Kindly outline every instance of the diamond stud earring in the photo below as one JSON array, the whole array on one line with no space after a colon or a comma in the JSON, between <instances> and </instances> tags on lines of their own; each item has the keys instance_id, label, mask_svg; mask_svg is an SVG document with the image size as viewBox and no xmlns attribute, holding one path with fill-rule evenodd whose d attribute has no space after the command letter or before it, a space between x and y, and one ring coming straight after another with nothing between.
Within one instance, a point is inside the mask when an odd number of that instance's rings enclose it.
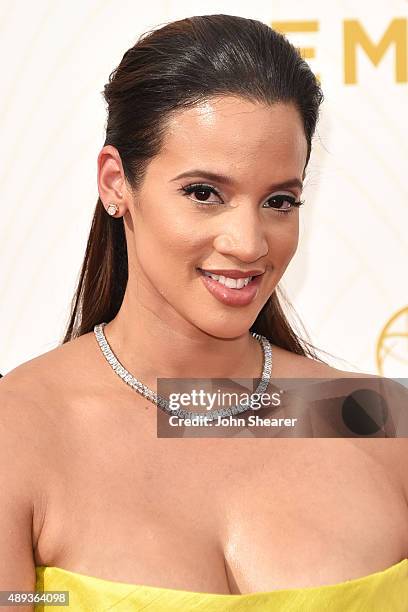
<instances>
[{"instance_id":1,"label":"diamond stud earring","mask_svg":"<svg viewBox=\"0 0 408 612\"><path fill-rule=\"evenodd\" d=\"M107 209L107 213L112 216L113 216L119 211L119 207L114 203L110 203Z\"/></svg>"}]
</instances>

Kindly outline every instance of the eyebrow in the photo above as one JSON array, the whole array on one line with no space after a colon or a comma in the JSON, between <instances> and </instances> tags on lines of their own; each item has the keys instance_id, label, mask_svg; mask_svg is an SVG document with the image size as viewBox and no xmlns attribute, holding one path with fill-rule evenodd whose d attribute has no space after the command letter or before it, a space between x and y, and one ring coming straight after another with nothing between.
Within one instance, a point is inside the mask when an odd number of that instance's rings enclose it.
<instances>
[{"instance_id":1,"label":"eyebrow","mask_svg":"<svg viewBox=\"0 0 408 612\"><path fill-rule=\"evenodd\" d=\"M214 181L218 182L222 184L234 186L235 182L233 178L228 176L208 171L197 169L193 169L182 173L176 176L172 181L185 177L201 176ZM271 185L268 189L272 191L276 189L285 189L294 187L298 187L301 191L303 188L303 182L298 178L292 178L285 181Z\"/></svg>"}]
</instances>

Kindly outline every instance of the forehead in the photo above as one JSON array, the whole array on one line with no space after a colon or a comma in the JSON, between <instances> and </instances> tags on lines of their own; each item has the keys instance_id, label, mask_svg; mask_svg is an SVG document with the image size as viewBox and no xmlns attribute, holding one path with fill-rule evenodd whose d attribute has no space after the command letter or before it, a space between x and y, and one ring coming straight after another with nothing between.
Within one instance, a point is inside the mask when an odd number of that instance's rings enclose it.
<instances>
[{"instance_id":1,"label":"forehead","mask_svg":"<svg viewBox=\"0 0 408 612\"><path fill-rule=\"evenodd\" d=\"M239 98L226 96L209 100L189 109L179 111L170 118L167 124L166 134L159 159L176 171L186 166L191 168L204 163L213 165L226 171L235 169L252 171L256 165L260 172L264 165L270 169L272 164L277 174L297 173L301 177L307 154L307 144L301 117L294 105L278 103L269 106Z\"/></svg>"}]
</instances>

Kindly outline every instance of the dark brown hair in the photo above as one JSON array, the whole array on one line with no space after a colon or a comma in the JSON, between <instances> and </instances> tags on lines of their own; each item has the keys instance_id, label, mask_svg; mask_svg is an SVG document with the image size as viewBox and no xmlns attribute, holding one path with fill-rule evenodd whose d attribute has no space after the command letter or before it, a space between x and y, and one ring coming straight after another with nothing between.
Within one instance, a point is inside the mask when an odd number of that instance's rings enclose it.
<instances>
[{"instance_id":1,"label":"dark brown hair","mask_svg":"<svg viewBox=\"0 0 408 612\"><path fill-rule=\"evenodd\" d=\"M218 14L192 17L173 22L144 33L132 48L126 51L119 65L111 73L102 93L108 105L105 145L113 145L120 154L126 180L135 192L141 184L148 164L160 151L166 131L166 123L172 113L191 107L213 96L235 95L251 101L271 105L278 102L292 103L300 113L307 141L306 169L310 156L311 145L323 96L318 80L298 51L285 37L260 21L229 15ZM128 278L127 248L123 219L110 217L98 197L76 292L72 302L69 321L62 344L91 331L96 323L112 321L122 304ZM294 353L311 356L322 361L311 344L295 332L285 315L280 301L296 313L278 285L263 307L250 330L263 334L273 343Z\"/></svg>"}]
</instances>

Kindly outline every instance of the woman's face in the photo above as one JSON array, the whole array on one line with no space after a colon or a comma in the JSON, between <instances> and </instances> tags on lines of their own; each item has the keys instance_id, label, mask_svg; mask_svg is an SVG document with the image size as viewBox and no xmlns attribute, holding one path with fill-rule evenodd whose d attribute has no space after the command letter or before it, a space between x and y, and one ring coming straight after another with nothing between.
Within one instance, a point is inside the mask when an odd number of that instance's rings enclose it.
<instances>
[{"instance_id":1,"label":"woman's face","mask_svg":"<svg viewBox=\"0 0 408 612\"><path fill-rule=\"evenodd\" d=\"M264 106L233 97L222 97L188 110L181 111L170 120L162 151L150 163L143 183L129 208L131 223L126 223L130 272L128 289L143 297L144 304L174 325L181 320L215 337L236 337L247 332L277 285L294 254L298 245L299 209L290 205L300 199L307 148L301 117L293 105ZM246 277L252 269L263 274L244 289L228 287L216 280L205 277L200 270L220 270L240 270ZM209 177L209 173L229 178Z\"/></svg>"}]
</instances>

